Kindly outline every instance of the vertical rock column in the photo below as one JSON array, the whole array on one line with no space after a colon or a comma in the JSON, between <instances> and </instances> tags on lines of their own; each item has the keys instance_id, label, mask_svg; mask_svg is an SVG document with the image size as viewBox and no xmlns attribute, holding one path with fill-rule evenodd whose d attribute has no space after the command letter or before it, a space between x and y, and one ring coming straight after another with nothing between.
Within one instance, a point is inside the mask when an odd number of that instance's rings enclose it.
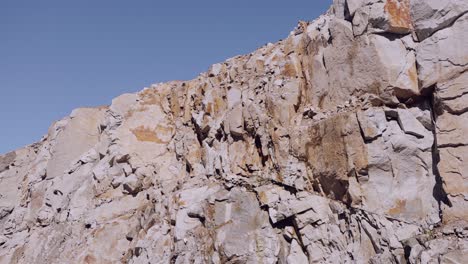
<instances>
[{"instance_id":1,"label":"vertical rock column","mask_svg":"<svg viewBox=\"0 0 468 264\"><path fill-rule=\"evenodd\" d=\"M434 91L436 114L435 118L436 126L436 141L437 153L439 161L437 167L439 171L443 187L448 199L442 206L443 223L465 222L468 217L468 209L466 205L468 194L468 104L468 56L466 49L468 42L466 31L468 27L468 17L466 5L458 1L442 1L447 6L453 6L450 12L432 8L430 13L416 7L422 6L427 9L434 4L428 3L420 3L423 1L416 1L413 9L417 35L421 38L426 37L417 47L417 60L419 72L419 79L422 90ZM434 33L428 37L428 32ZM446 16L438 16L439 13ZM433 20L433 16L439 17Z\"/></svg>"}]
</instances>

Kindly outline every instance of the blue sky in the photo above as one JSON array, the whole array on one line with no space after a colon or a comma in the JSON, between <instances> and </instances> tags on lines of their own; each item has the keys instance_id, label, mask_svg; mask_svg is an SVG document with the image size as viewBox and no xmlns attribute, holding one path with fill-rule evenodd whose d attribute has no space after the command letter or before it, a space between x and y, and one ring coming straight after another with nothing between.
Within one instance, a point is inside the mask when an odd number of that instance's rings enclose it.
<instances>
[{"instance_id":1,"label":"blue sky","mask_svg":"<svg viewBox=\"0 0 468 264\"><path fill-rule=\"evenodd\" d=\"M37 141L44 135L52 122L69 114L75 107L108 105L114 97L126 92L135 92L152 83L173 80L188 80L207 70L210 65L240 54L248 53L269 42L274 42L287 36L299 20L312 20L327 10L332 1L294 0L289 1L265 0L238 0L234 1L194 0L179 1L115 0L81 0L77 1L55 0L0 0L0 122L0 153L4 153Z\"/></svg>"}]
</instances>

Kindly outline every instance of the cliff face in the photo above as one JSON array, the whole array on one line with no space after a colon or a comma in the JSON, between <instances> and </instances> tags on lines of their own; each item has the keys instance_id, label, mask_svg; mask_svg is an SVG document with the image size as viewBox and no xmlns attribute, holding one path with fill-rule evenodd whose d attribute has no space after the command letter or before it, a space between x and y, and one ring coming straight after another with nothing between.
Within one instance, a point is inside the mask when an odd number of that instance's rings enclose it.
<instances>
[{"instance_id":1,"label":"cliff face","mask_svg":"<svg viewBox=\"0 0 468 264\"><path fill-rule=\"evenodd\" d=\"M125 94L116 98L109 107L77 109L69 116L55 123L40 142L0 157L0 263L375 263L468 263L468 38L468 2L464 0L337 0L326 14L311 22L303 22L284 40L263 47L248 55L236 57L212 66L209 71L190 81L178 81L154 85L136 94Z\"/></svg>"}]
</instances>

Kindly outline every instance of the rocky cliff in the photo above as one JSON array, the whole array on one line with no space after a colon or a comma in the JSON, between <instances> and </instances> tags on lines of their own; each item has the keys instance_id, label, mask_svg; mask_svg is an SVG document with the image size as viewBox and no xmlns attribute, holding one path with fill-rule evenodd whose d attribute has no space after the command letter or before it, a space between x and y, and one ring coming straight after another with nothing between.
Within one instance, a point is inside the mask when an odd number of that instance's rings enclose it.
<instances>
[{"instance_id":1,"label":"rocky cliff","mask_svg":"<svg viewBox=\"0 0 468 264\"><path fill-rule=\"evenodd\" d=\"M264 46L250 54L236 57L215 65L194 80L156 84L135 94L125 94L114 99L109 107L78 109L51 126L47 135L39 142L0 157L0 263L389 263L468 263L468 1L462 0L336 0L327 13L312 22L302 22L282 41Z\"/></svg>"}]
</instances>

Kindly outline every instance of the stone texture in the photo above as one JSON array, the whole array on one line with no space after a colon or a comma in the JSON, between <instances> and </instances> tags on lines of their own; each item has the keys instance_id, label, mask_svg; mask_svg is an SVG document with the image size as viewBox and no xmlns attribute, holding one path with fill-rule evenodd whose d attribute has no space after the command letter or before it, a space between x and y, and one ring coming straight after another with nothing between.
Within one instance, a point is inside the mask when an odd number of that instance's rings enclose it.
<instances>
[{"instance_id":1,"label":"stone texture","mask_svg":"<svg viewBox=\"0 0 468 264\"><path fill-rule=\"evenodd\" d=\"M468 132L468 114L466 106L468 83L466 82L468 74L466 72L450 80L438 83L435 90L436 102L438 106L436 127L437 135L437 143L439 159L438 168L441 178L441 180L447 199L442 207L445 216L444 220L446 223L461 222L468 220L468 209L466 205L466 200L468 196L468 169L466 160L468 160L468 142L466 135Z\"/></svg>"},{"instance_id":2,"label":"stone texture","mask_svg":"<svg viewBox=\"0 0 468 264\"><path fill-rule=\"evenodd\" d=\"M99 126L103 117L103 109L78 109L72 112L69 119L65 120L66 124L62 127L55 128L55 131L48 133L58 133L54 144L51 148L52 159L48 162L47 169L47 178L52 179L64 173L68 166L97 143L99 138Z\"/></svg>"},{"instance_id":3,"label":"stone texture","mask_svg":"<svg viewBox=\"0 0 468 264\"><path fill-rule=\"evenodd\" d=\"M416 33L420 41L424 40L435 32L439 30L450 26L455 20L468 11L468 2L461 0L411 0L411 15L414 25Z\"/></svg>"},{"instance_id":4,"label":"stone texture","mask_svg":"<svg viewBox=\"0 0 468 264\"><path fill-rule=\"evenodd\" d=\"M436 90L436 94L438 102L443 109L444 110L452 114L459 115L464 113L468 111L468 72L465 72L460 75L446 82L441 83L437 85Z\"/></svg>"},{"instance_id":5,"label":"stone texture","mask_svg":"<svg viewBox=\"0 0 468 264\"><path fill-rule=\"evenodd\" d=\"M347 3L350 14L354 16L352 21L355 30L354 31L356 35L362 35L365 30L375 33L379 33L386 32L400 34L408 34L412 29L412 22L410 16L410 0L386 0L382 1L374 0L347 0Z\"/></svg>"},{"instance_id":6,"label":"stone texture","mask_svg":"<svg viewBox=\"0 0 468 264\"><path fill-rule=\"evenodd\" d=\"M383 109L376 109L372 108L364 111L358 111L357 116L361 130L365 140L372 140L382 135L382 133L386 130L387 126L387 122L385 113Z\"/></svg>"},{"instance_id":7,"label":"stone texture","mask_svg":"<svg viewBox=\"0 0 468 264\"><path fill-rule=\"evenodd\" d=\"M410 111L400 110L398 112L398 122L402 130L406 133L418 137L422 138L427 133L425 128Z\"/></svg>"},{"instance_id":8,"label":"stone texture","mask_svg":"<svg viewBox=\"0 0 468 264\"><path fill-rule=\"evenodd\" d=\"M439 82L447 81L447 80L456 76L460 73L465 71L468 67L468 58L465 47L468 46L468 36L464 33L468 25L468 14L465 14L457 19L452 26L438 31L431 36L420 43L417 48L417 52L418 74L421 85L421 88L427 88Z\"/></svg>"},{"instance_id":9,"label":"stone texture","mask_svg":"<svg viewBox=\"0 0 468 264\"><path fill-rule=\"evenodd\" d=\"M414 52L406 48L404 42L398 38L390 38L376 34L366 34L360 37L354 38L350 22L333 18L328 24L330 35L320 34L315 36L311 33L305 40L313 42L308 47L317 49L308 51L312 56L305 57L303 64L306 69L306 77L311 87L317 87L307 92L308 99L315 108L332 108L344 104L353 96L361 96L366 93L378 95L384 100L390 103L398 102L397 98L407 98L419 94L416 67L416 61ZM319 43L328 41L332 43L323 45Z\"/></svg>"},{"instance_id":10,"label":"stone texture","mask_svg":"<svg viewBox=\"0 0 468 264\"><path fill-rule=\"evenodd\" d=\"M301 21L285 40L268 44L249 54L235 57L214 65L193 80L154 84L137 93L120 95L109 107L76 109L67 117L53 124L42 141L0 156L0 263L327 263L465 263L467 258L468 238L468 169L467 54L465 1L336 0L328 12L311 22Z\"/></svg>"},{"instance_id":11,"label":"stone texture","mask_svg":"<svg viewBox=\"0 0 468 264\"><path fill-rule=\"evenodd\" d=\"M16 157L16 153L14 152L10 152L4 155L0 156L0 172L2 172L6 170L10 167L10 164L14 161Z\"/></svg>"}]
</instances>

